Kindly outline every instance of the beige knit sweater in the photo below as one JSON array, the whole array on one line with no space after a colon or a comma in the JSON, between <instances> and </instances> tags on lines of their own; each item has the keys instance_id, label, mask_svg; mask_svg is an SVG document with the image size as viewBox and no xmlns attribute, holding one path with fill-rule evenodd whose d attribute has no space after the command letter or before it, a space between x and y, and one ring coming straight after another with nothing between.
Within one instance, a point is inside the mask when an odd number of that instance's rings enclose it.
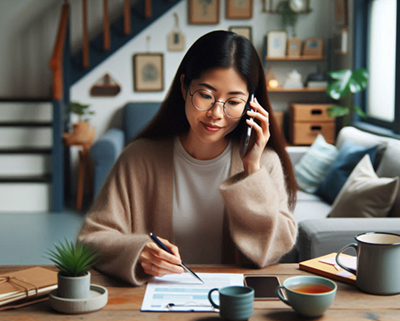
<instances>
[{"instance_id":1,"label":"beige knit sweater","mask_svg":"<svg viewBox=\"0 0 400 321\"><path fill-rule=\"evenodd\" d=\"M141 285L151 277L144 272L139 261L139 255L146 243L150 241L149 232L174 242L172 220L173 198L173 139L163 139L155 140L141 139L130 144L126 147L109 174L100 192L86 217L78 238L85 243L90 245L101 254L96 268L105 273L136 285ZM247 177L244 175L242 162L240 158L237 144L233 145L230 177L219 187L225 203L223 238L223 263L242 263L247 260L261 267L277 262L280 257L291 249L295 242L297 231L296 223L288 209L284 176L279 158L275 152L267 148L263 154L261 170Z\"/></svg>"}]
</instances>

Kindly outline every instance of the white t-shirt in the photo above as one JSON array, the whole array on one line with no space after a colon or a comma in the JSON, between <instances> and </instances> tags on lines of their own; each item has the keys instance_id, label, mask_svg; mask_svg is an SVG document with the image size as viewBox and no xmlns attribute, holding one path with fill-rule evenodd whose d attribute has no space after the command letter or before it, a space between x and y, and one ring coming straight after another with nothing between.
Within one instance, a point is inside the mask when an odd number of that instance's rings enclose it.
<instances>
[{"instance_id":1,"label":"white t-shirt","mask_svg":"<svg viewBox=\"0 0 400 321\"><path fill-rule=\"evenodd\" d=\"M189 155L183 147L178 136L174 141L174 150L173 215L173 224L175 243L179 249L182 260L186 263L213 264L221 263L222 259L222 239L224 204L222 196L218 189L221 183L228 178L231 161L231 155L232 145L230 141L226 148L220 155L213 159L209 160L198 160Z\"/></svg>"}]
</instances>

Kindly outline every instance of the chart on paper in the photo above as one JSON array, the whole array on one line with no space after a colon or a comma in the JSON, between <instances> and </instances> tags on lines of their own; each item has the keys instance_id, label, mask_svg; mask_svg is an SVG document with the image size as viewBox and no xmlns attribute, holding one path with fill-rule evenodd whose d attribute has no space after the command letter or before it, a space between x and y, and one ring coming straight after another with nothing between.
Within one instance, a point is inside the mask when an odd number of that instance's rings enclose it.
<instances>
[{"instance_id":1,"label":"chart on paper","mask_svg":"<svg viewBox=\"0 0 400 321\"><path fill-rule=\"evenodd\" d=\"M237 285L243 286L243 274L202 273L198 273L199 277L206 283L202 284L187 273L182 274L168 275L158 278L154 278L148 282L141 309L141 311L193 311L204 312L217 311L210 303L208 299L208 292L214 288L221 288L226 286ZM219 303L217 291L214 291L213 296L214 302Z\"/></svg>"}]
</instances>

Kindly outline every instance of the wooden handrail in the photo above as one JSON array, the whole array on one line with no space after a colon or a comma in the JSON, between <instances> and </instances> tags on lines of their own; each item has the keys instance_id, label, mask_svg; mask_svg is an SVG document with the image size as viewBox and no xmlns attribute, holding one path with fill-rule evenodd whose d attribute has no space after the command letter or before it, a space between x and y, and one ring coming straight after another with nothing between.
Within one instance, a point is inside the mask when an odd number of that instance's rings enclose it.
<instances>
[{"instance_id":1,"label":"wooden handrail","mask_svg":"<svg viewBox=\"0 0 400 321\"><path fill-rule=\"evenodd\" d=\"M130 0L124 0L124 33L127 35L131 33L131 21L130 4Z\"/></svg>"},{"instance_id":2,"label":"wooden handrail","mask_svg":"<svg viewBox=\"0 0 400 321\"><path fill-rule=\"evenodd\" d=\"M52 57L50 61L50 67L53 71L53 98L56 100L62 99L63 87L62 71L63 61L63 55L66 38L68 25L69 11L69 5L66 1L62 7L62 11L57 33L55 44Z\"/></svg>"},{"instance_id":3,"label":"wooden handrail","mask_svg":"<svg viewBox=\"0 0 400 321\"><path fill-rule=\"evenodd\" d=\"M108 50L110 49L110 28L108 10L108 0L103 0L103 5L104 15L103 19L104 23L104 32L103 45L103 49L107 51Z\"/></svg>"},{"instance_id":4,"label":"wooden handrail","mask_svg":"<svg viewBox=\"0 0 400 321\"><path fill-rule=\"evenodd\" d=\"M145 16L146 18L150 18L152 15L152 1L150 0L145 0Z\"/></svg>"},{"instance_id":5,"label":"wooden handrail","mask_svg":"<svg viewBox=\"0 0 400 321\"><path fill-rule=\"evenodd\" d=\"M83 60L82 64L84 68L90 67L89 66L89 42L88 37L87 18L87 2L86 0L82 0L83 29L83 48L82 53L83 57L82 58Z\"/></svg>"}]
</instances>

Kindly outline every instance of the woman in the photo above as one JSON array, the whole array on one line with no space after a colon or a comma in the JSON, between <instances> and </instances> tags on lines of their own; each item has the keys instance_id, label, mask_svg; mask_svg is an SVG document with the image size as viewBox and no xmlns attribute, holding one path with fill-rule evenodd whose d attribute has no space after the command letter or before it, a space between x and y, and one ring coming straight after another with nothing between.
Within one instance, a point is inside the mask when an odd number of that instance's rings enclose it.
<instances>
[{"instance_id":1,"label":"woman","mask_svg":"<svg viewBox=\"0 0 400 321\"><path fill-rule=\"evenodd\" d=\"M179 67L169 91L157 114L146 128L126 147L114 166L87 216L78 239L100 251L100 258L97 269L137 285L144 284L151 276L160 276L170 273L184 273L179 264L182 256L184 263L234 263L253 262L258 268L274 263L293 246L296 238L297 228L291 212L294 207L296 185L290 161L280 134L267 96L264 70L255 49L247 39L232 32L214 31L199 38L187 52ZM251 127L255 135L254 143L246 155L241 157L239 151L240 138L247 125ZM159 236L173 254L161 250L149 237L149 231ZM245 120L246 103L252 93L256 98L249 104L253 110L246 113L256 121Z\"/></svg>"}]
</instances>

